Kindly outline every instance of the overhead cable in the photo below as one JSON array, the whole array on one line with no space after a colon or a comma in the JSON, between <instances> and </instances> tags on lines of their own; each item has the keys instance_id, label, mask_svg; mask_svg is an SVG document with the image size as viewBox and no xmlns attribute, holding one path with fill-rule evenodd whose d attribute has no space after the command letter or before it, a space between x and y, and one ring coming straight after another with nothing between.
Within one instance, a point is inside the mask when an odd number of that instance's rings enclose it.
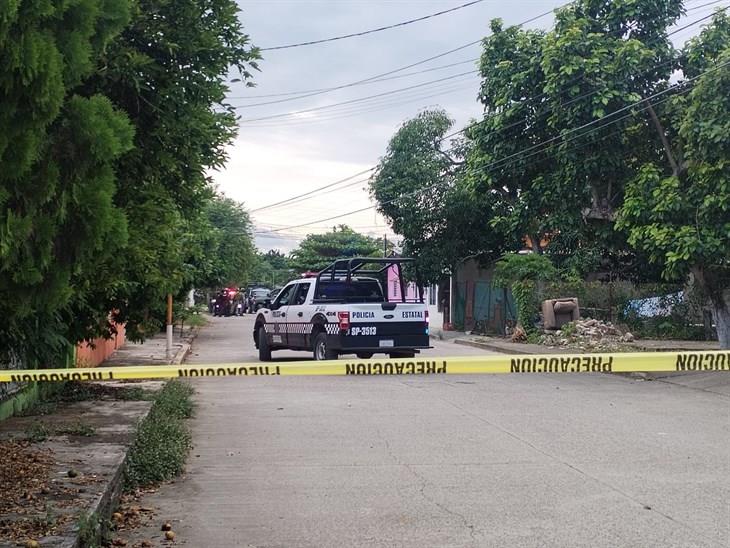
<instances>
[{"instance_id":1,"label":"overhead cable","mask_svg":"<svg viewBox=\"0 0 730 548\"><path fill-rule=\"evenodd\" d=\"M488 118L477 121L443 137L436 142L440 143L465 132L472 128L484 123ZM713 14L702 17L672 31L657 39L660 40L680 32L714 16ZM317 192L320 190L326 189L375 169L375 166L366 171L358 173L350 177L318 188L306 193L306 196ZM567 90L569 86L585 79L585 75L581 75L572 80L564 87L563 91ZM574 102L579 99L602 91L598 89L570 100L567 104ZM525 123L525 120L521 120L499 130L499 133L511 128ZM548 94L544 92L535 96L525 100L525 102L538 100ZM252 212L259 211L265 209L272 208L280 202L274 204L270 204ZM296 199L304 195L298 195L283 201L279 203L286 203ZM651 68L654 69L667 63L666 62ZM538 117L548 111L546 110L538 114ZM729 9L726 7L717 11L723 11ZM520 26L527 23L524 22L514 26ZM561 7L568 5L573 2L570 2Z\"/></svg>"},{"instance_id":2,"label":"overhead cable","mask_svg":"<svg viewBox=\"0 0 730 548\"><path fill-rule=\"evenodd\" d=\"M557 136L550 138L493 162L479 169L479 173L500 165L519 156L519 162L534 155L534 150L545 145L552 145L558 142L569 142L590 133L580 134L566 141L565 137L600 123L620 113L636 109L636 112L628 114L598 127L594 131L635 115L639 112L646 110L652 105L651 101L668 93L682 87L708 73L730 65L730 60L705 71L691 78L678 83L638 101L625 106L601 117L566 131ZM281 229L272 230L273 233L303 227L344 217L376 208L380 205L415 196L439 186L444 183L436 183L406 194L385 202L323 219L291 226ZM523 154L533 152L527 156ZM545 151L541 150L536 153ZM685 92L692 88L688 88Z\"/></svg>"},{"instance_id":3,"label":"overhead cable","mask_svg":"<svg viewBox=\"0 0 730 548\"><path fill-rule=\"evenodd\" d=\"M404 78L429 72L432 72L478 61L478 57L461 61L424 69L418 71L381 78L367 79L331 87L270 94L239 96L228 96L227 99L251 99L281 97L286 97L294 95L300 97L292 97L278 101L272 101L243 105L239 105L238 108L245 108L265 105L294 100L360 85L372 84L387 81Z\"/></svg>"},{"instance_id":4,"label":"overhead cable","mask_svg":"<svg viewBox=\"0 0 730 548\"><path fill-rule=\"evenodd\" d=\"M350 38L362 36L396 28L402 27L463 9L482 2L485 0L473 0L464 4L448 9L405 21L364 31L337 36L328 38L290 44L259 48L262 51L268 51L294 48L332 42Z\"/></svg>"}]
</instances>

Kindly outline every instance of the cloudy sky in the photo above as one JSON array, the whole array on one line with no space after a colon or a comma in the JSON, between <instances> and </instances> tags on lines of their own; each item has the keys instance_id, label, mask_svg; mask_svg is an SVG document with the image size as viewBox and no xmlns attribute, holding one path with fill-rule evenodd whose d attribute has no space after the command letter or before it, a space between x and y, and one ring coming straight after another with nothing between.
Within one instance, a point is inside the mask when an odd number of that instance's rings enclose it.
<instances>
[{"instance_id":1,"label":"cloudy sky","mask_svg":"<svg viewBox=\"0 0 730 548\"><path fill-rule=\"evenodd\" d=\"M366 175L357 176L320 193L294 203L255 211L261 208L354 175L373 167L384 153L388 140L401 123L426 108L444 107L461 127L481 112L476 97L479 82L475 61L480 51L478 43L424 63L421 62L484 37L491 19L500 16L508 25L520 23L565 3L560 0L485 0L463 9L399 28L330 43L287 49L264 51L253 89L233 83L229 99L241 116L241 128L226 169L213 175L218 185L230 197L245 203L255 221L257 245L264 250L274 248L290 251L305 234L325 232L340 222L372 235L393 234L384 221L372 209L331 221L320 220L373 205L366 189ZM469 0L238 0L243 23L254 44L267 48L358 32L413 19L464 4ZM318 91L354 83L396 70L378 81L362 83L327 92ZM547 28L552 25L552 16L544 17L527 26ZM688 20L697 19L717 5L691 11ZM689 0L688 7L704 5L708 0ZM418 62L413 68L395 71ZM687 32L678 36L686 40Z\"/></svg>"}]
</instances>

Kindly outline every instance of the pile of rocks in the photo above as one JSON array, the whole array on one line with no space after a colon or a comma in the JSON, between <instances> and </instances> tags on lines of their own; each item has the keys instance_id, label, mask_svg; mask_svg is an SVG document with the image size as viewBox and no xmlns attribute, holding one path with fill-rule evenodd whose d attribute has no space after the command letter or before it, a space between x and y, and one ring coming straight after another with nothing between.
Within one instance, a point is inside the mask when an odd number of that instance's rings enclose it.
<instances>
[{"instance_id":1,"label":"pile of rocks","mask_svg":"<svg viewBox=\"0 0 730 548\"><path fill-rule=\"evenodd\" d=\"M625 349L627 344L634 341L634 336L629 332L624 332L610 322L604 322L600 320L588 318L577 320L563 326L561 330L546 334L541 338L540 343L547 346L556 347L570 347L588 350L611 351Z\"/></svg>"}]
</instances>

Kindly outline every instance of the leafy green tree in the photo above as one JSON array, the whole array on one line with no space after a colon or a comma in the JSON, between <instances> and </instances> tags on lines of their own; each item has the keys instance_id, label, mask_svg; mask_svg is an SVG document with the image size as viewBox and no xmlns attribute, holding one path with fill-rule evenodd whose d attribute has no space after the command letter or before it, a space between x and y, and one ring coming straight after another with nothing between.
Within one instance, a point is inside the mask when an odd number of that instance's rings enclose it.
<instances>
[{"instance_id":1,"label":"leafy green tree","mask_svg":"<svg viewBox=\"0 0 730 548\"><path fill-rule=\"evenodd\" d=\"M543 282L558 279L558 271L547 256L535 253L520 254L512 253L504 255L495 265L494 282L497 286L509 287L514 295L517 306L518 322L527 334L535 332L534 319L538 315L539 304L538 288Z\"/></svg>"},{"instance_id":2,"label":"leafy green tree","mask_svg":"<svg viewBox=\"0 0 730 548\"><path fill-rule=\"evenodd\" d=\"M115 160L132 148L133 130L125 115L102 94L86 92L80 85L92 72L108 44L120 32L130 16L127 0L79 0L71 2L5 2L0 8L0 154L0 354L12 351L52 361L69 341L68 308L82 299L86 288L93 284L97 269L125 245L128 225L122 211L115 203Z\"/></svg>"},{"instance_id":3,"label":"leafy green tree","mask_svg":"<svg viewBox=\"0 0 730 548\"><path fill-rule=\"evenodd\" d=\"M242 80L249 80L259 55L242 28L235 0L138 0L130 23L106 51L101 63L104 68L86 83L86 87L103 93L127 113L136 129L134 149L119 161L116 202L130 217L130 232L126 251L117 254L107 268L118 275L118 281L110 280L95 297L98 311L113 310L115 320L127 323L127 333L134 339L157 331L164 318L165 294L185 292L196 279L188 256L188 239L181 236L197 226L212 197L209 171L221 168L227 159L225 149L234 137L237 127L235 110L226 103L227 81L231 70L238 72ZM240 277L219 262L208 266L208 280Z\"/></svg>"},{"instance_id":4,"label":"leafy green tree","mask_svg":"<svg viewBox=\"0 0 730 548\"><path fill-rule=\"evenodd\" d=\"M255 263L255 257L252 234L252 225L248 213L241 204L218 193L211 199L197 222L191 224L188 236L189 240L185 247L190 253L187 263L191 269L191 285L201 288L216 288L222 286L237 286L246 282Z\"/></svg>"},{"instance_id":5,"label":"leafy green tree","mask_svg":"<svg viewBox=\"0 0 730 548\"><path fill-rule=\"evenodd\" d=\"M549 252L557 263L584 273L592 271L613 271L622 276L656 274L656 270L646 268L646 258L628 247L625 235L614 227L616 212L623 201L625 185L635 176L641 164L660 156L659 140L648 123L648 113L628 117L625 108L666 87L676 65L675 54L666 30L683 13L681 0L662 0L655 2L578 0L557 11L555 28L549 32L503 28L499 20L492 23L493 34L485 39L480 68L483 79L479 97L485 108L485 118L467 132L473 143L468 159L468 182L476 198L483 202L483 214L491 226L505 236L507 249L521 247L524 236L529 235L535 252ZM547 242L547 250L537 245L541 241ZM619 110L622 114L601 118Z\"/></svg>"},{"instance_id":6,"label":"leafy green tree","mask_svg":"<svg viewBox=\"0 0 730 548\"><path fill-rule=\"evenodd\" d=\"M618 225L629 232L629 243L648 252L652 261L661 264L666 279L682 279L691 274L694 282L710 300L721 347L730 348L730 157L730 20L725 14L717 14L711 25L696 38L689 42L682 55L682 71L685 77L698 79L689 83L674 97L661 120L657 116L656 127L663 141L666 161L646 162L628 188Z\"/></svg>"},{"instance_id":7,"label":"leafy green tree","mask_svg":"<svg viewBox=\"0 0 730 548\"><path fill-rule=\"evenodd\" d=\"M662 0L651 2L637 2L633 0L619 0L609 3L598 0L581 0L558 11L555 29L546 35L542 58L549 112L547 119L551 128L560 133L580 127L633 104L664 88L676 65L674 49L667 35L667 30L682 14L682 0ZM647 148L641 143L651 141L648 124L641 124L642 130L637 129L635 117L622 120L617 116L608 119L611 125L599 124L577 134L580 138L577 146L564 145L558 148L556 178L573 183L573 195L580 200L567 202L573 207L580 202L582 217L587 221L612 221L623 199L623 186L636 174L636 161L630 161Z\"/></svg>"},{"instance_id":8,"label":"leafy green tree","mask_svg":"<svg viewBox=\"0 0 730 548\"><path fill-rule=\"evenodd\" d=\"M250 277L250 282L261 283L265 283L274 286L283 284L287 282L293 277L294 273L287 256L282 253L278 250L270 250L265 253L258 253L256 257L256 262Z\"/></svg>"},{"instance_id":9,"label":"leafy green tree","mask_svg":"<svg viewBox=\"0 0 730 548\"><path fill-rule=\"evenodd\" d=\"M382 241L356 232L346 225L339 225L330 232L323 234L309 234L290 255L290 264L297 274L306 271L319 271L327 266L337 259L342 258L364 256L378 256L382 254Z\"/></svg>"},{"instance_id":10,"label":"leafy green tree","mask_svg":"<svg viewBox=\"0 0 730 548\"><path fill-rule=\"evenodd\" d=\"M484 252L491 254L497 245L492 233L482 220L482 213L461 182L464 174L464 159L466 143L454 140L449 150L444 146L446 134L453 126L453 122L443 110L425 111L402 125L391 139L387 150L370 182L371 193L378 205L378 210L389 220L394 231L403 237L403 255L416 258L421 279L428 283L436 283L452 272L458 262L469 256Z\"/></svg>"},{"instance_id":11,"label":"leafy green tree","mask_svg":"<svg viewBox=\"0 0 730 548\"><path fill-rule=\"evenodd\" d=\"M500 234L506 249L517 250L522 247L525 236L529 236L535 253L542 253L540 242L555 232L560 220L556 214L559 200L568 198L553 174L555 164L553 155L529 154L521 152L555 136L556 132L548 125L545 102L539 95L546 85L546 78L540 62L545 42L545 33L541 31L525 31L513 26L504 29L499 19L491 22L492 33L483 41L483 51L480 61L481 84L479 98L484 107L484 118L467 130L467 134L472 143L468 155L467 185L472 195L472 201L480 203L482 216L487 219L492 229Z\"/></svg>"}]
</instances>

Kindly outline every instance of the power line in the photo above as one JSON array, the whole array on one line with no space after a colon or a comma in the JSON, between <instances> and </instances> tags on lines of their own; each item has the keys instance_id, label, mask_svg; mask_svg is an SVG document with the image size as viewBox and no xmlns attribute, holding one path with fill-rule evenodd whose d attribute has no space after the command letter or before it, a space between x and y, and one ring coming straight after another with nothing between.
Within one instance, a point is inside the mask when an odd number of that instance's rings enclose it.
<instances>
[{"instance_id":1,"label":"power line","mask_svg":"<svg viewBox=\"0 0 730 548\"><path fill-rule=\"evenodd\" d=\"M688 12L701 9L702 8L720 3L721 2L725 0L713 0L715 1L708 2L704 4L698 6L694 6L690 8L689 8L685 11Z\"/></svg>"},{"instance_id":2,"label":"power line","mask_svg":"<svg viewBox=\"0 0 730 548\"><path fill-rule=\"evenodd\" d=\"M335 119L344 114L367 112L371 109L378 110L373 107L395 104L404 104L424 98L441 94L444 91L460 89L466 86L472 87L479 82L475 71L474 75L460 76L451 80L435 83L415 89L400 91L380 97L369 97L350 104L327 107L323 112L298 112L288 117L283 117L275 119L245 122L240 125L244 130L253 127L277 127L304 122L312 122L322 120ZM434 95L434 91L440 91Z\"/></svg>"},{"instance_id":3,"label":"power line","mask_svg":"<svg viewBox=\"0 0 730 548\"><path fill-rule=\"evenodd\" d=\"M713 17L713 13L695 20L666 34L656 40L648 42L646 45L650 45L663 39L681 32L704 21ZM489 120L492 117L486 117L483 119L472 123L452 133L447 135L438 141L440 143L450 138L467 131ZM598 89L573 98L560 106L564 107L571 104L579 100L598 93L601 89ZM560 95L572 85L586 79L586 75L580 75L574 79L570 80L559 93ZM640 75L668 64L675 62L675 59L669 59L638 74ZM527 122L526 118L500 129L498 133L502 132ZM531 102L542 98L548 95L547 91L525 100ZM534 116L539 117L547 113L552 112L552 108L547 108ZM723 11L729 9L726 7L717 11Z\"/></svg>"},{"instance_id":4,"label":"power line","mask_svg":"<svg viewBox=\"0 0 730 548\"><path fill-rule=\"evenodd\" d=\"M337 89L341 89L372 82L371 81L383 80L387 77L411 68L422 65L437 59L444 57L480 43L484 38L480 38L457 47L435 55L382 73L347 84L336 86ZM561 9L575 2L572 0L553 9L544 12L512 26L519 27L529 24L553 13L554 10Z\"/></svg>"},{"instance_id":5,"label":"power line","mask_svg":"<svg viewBox=\"0 0 730 548\"><path fill-rule=\"evenodd\" d=\"M286 118L328 109L339 106L348 105L407 91L438 83L447 81L467 75L475 74L479 71L473 70L425 82L372 95L341 102L305 109L255 118L247 119L242 122L246 123L255 122L281 118Z\"/></svg>"},{"instance_id":6,"label":"power line","mask_svg":"<svg viewBox=\"0 0 730 548\"><path fill-rule=\"evenodd\" d=\"M262 48L258 48L262 51L269 51L293 48L337 41L349 38L362 36L409 25L415 23L457 11L466 8L484 1L485 0L473 0L464 4L448 9L394 24L359 32L353 33L322 39L304 42Z\"/></svg>"},{"instance_id":7,"label":"power line","mask_svg":"<svg viewBox=\"0 0 730 548\"><path fill-rule=\"evenodd\" d=\"M431 61L480 43L484 38L480 38L458 47L411 64L400 67L396 69L354 82L332 88L325 88L328 90L341 89L377 80ZM460 76L461 75L453 75L446 78L411 86L388 92L346 102L303 110L257 118L245 120L243 121L247 123L275 118L286 117L321 109L357 101L403 91ZM510 27L518 28L551 14L556 10L568 6L574 2L570 1L556 8L544 12ZM233 108L246 108L250 105L240 105ZM462 74L475 73L479 71L471 71Z\"/></svg>"},{"instance_id":8,"label":"power line","mask_svg":"<svg viewBox=\"0 0 730 548\"><path fill-rule=\"evenodd\" d=\"M464 132L485 122L488 118L481 120L468 125L463 128L445 136L437 141L440 143L446 140ZM682 31L703 21L715 15L711 14L700 18L669 33L665 36L659 37L657 41ZM361 172L346 179L332 183L306 193L306 195L310 195L327 188L331 187L355 177L376 169L375 166L364 172ZM523 124L527 120L522 120L501 128L498 132L501 133L513 127ZM566 104L570 104L575 101L585 97L599 92L601 90L596 90L572 99ZM584 74L570 81L566 86L564 90L578 81L586 79ZM544 92L524 101L533 101L548 95ZM281 203L290 202L304 195L299 195L283 201ZM279 203L276 203L257 209L260 210L272 208ZM666 62L651 68L650 71L666 64ZM542 112L536 115L541 116L550 110L547 109ZM526 24L526 21L515 26L520 26ZM568 6L570 2L560 7ZM252 212L258 211L254 209ZM729 8L722 8L724 10Z\"/></svg>"},{"instance_id":9,"label":"power line","mask_svg":"<svg viewBox=\"0 0 730 548\"><path fill-rule=\"evenodd\" d=\"M478 61L478 57L462 61L413 72L388 78L381 78L382 75L373 76L363 80L326 88L319 88L276 93L239 96L228 96L228 99L255 99L279 97L286 97L294 95L303 95L324 93L358 85L374 83L407 77L415 75ZM392 74L435 59L476 44L482 40L475 40L456 49L458 50L451 50L417 63L396 69L383 74ZM691 7L686 10L687 13L722 2L726 0L714 0L701 5ZM540 15L535 19L540 18L553 12L553 9ZM574 2L569 2L554 9L560 9ZM527 21L519 24L522 25L527 24ZM259 106L257 105L243 105L246 106ZM531 22L536 19L528 21Z\"/></svg>"},{"instance_id":10,"label":"power line","mask_svg":"<svg viewBox=\"0 0 730 548\"><path fill-rule=\"evenodd\" d=\"M368 182L371 178L366 178L364 179L360 179L337 188L330 188L329 190L321 189L315 190L295 198L291 198L289 202L281 204L276 206L277 209L282 208L286 208L315 198L319 198L323 196L334 192L338 192L354 186ZM270 208L274 208L273 204ZM254 214L254 211L250 212Z\"/></svg>"},{"instance_id":11,"label":"power line","mask_svg":"<svg viewBox=\"0 0 730 548\"><path fill-rule=\"evenodd\" d=\"M270 94L243 96L229 96L228 99L253 99L262 98L285 97L295 95L302 97L293 97L276 101L265 102L247 105L238 106L238 108L246 108L271 104L303 98L360 85L370 84L404 78L429 72L431 72L478 61L478 57L461 61L399 75L381 78L367 79L331 87Z\"/></svg>"},{"instance_id":12,"label":"power line","mask_svg":"<svg viewBox=\"0 0 730 548\"><path fill-rule=\"evenodd\" d=\"M455 82L448 86L438 85L442 90L435 93L425 92L409 94L400 101L386 100L381 99L372 101L365 104L335 111L324 115L308 118L303 117L284 120L276 120L253 123L245 126L245 130L265 128L277 128L316 124L356 116L361 114L381 111L423 100L457 92L472 87L474 82L465 80L459 83Z\"/></svg>"},{"instance_id":13,"label":"power line","mask_svg":"<svg viewBox=\"0 0 730 548\"><path fill-rule=\"evenodd\" d=\"M635 108L646 103L651 104L651 100L666 94L693 81L710 72L721 68L730 65L729 61L704 71L694 77L673 85L644 99L628 105L585 124L571 129L559 135L495 161L480 169L479 173L497 166L520 155L520 160L526 159L538 153L545 152L540 150L527 156L522 156L527 152L533 151L537 148L547 144L552 148L552 144L560 140L567 143L625 119L634 116L638 113L648 109L648 106L640 107L637 112L629 114L600 126L591 131L584 134L580 134L568 140L564 140L566 136L582 130L606 120L618 114ZM401 199L415 196L444 184L441 182L407 193L385 202L323 219L291 226L282 229L272 230L272 234L286 230L290 230L337 219L376 208L380 205L391 203ZM692 88L688 88L685 92Z\"/></svg>"},{"instance_id":14,"label":"power line","mask_svg":"<svg viewBox=\"0 0 730 548\"><path fill-rule=\"evenodd\" d=\"M372 167L340 180L334 182L311 191L277 202L270 204L251 210L250 213L254 213L275 207L282 204L287 203L302 197L308 196L314 193L340 184L349 181L354 178L372 172L376 167Z\"/></svg>"}]
</instances>

